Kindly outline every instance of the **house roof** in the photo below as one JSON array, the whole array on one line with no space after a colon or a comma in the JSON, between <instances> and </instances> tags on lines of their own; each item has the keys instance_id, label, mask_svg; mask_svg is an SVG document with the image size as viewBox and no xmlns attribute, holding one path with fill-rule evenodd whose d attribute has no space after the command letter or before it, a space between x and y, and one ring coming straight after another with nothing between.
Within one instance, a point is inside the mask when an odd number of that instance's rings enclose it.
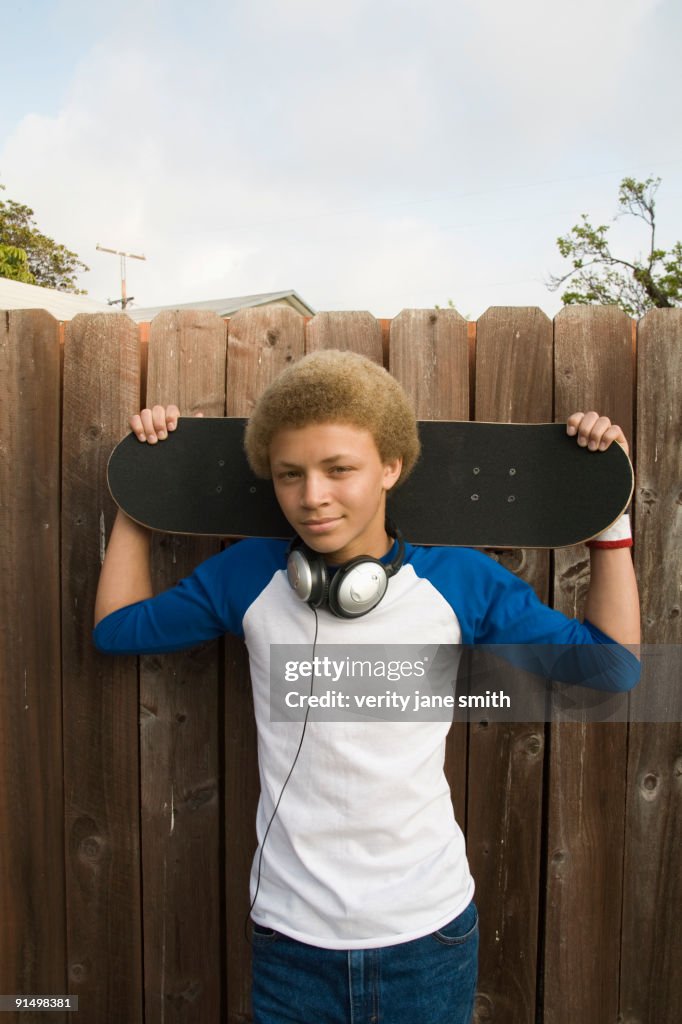
<instances>
[{"instance_id":1,"label":"house roof","mask_svg":"<svg viewBox=\"0 0 682 1024\"><path fill-rule=\"evenodd\" d=\"M266 305L279 302L288 304L304 316L313 316L316 312L293 289L274 293L264 293L204 301L165 305L150 307L141 307L129 306L125 311L127 315L137 322L149 322L159 313L164 310L176 310L191 309L212 311L222 317L229 316L242 308Z\"/></svg>"},{"instance_id":2,"label":"house roof","mask_svg":"<svg viewBox=\"0 0 682 1024\"><path fill-rule=\"evenodd\" d=\"M4 310L37 308L46 310L60 321L70 320L79 313L116 312L116 308L95 300L85 295L80 295L16 281L0 277L0 309Z\"/></svg>"},{"instance_id":3,"label":"house roof","mask_svg":"<svg viewBox=\"0 0 682 1024\"><path fill-rule=\"evenodd\" d=\"M60 321L70 320L79 313L120 312L120 306L97 301L89 297L28 284L0 277L0 310L36 308L45 309ZM213 300L145 307L128 306L124 313L136 322L150 322L162 310L196 309L213 311L220 316L229 316L241 308L266 305L278 302L288 304L304 316L313 316L315 312L293 289L274 293L264 293Z\"/></svg>"}]
</instances>

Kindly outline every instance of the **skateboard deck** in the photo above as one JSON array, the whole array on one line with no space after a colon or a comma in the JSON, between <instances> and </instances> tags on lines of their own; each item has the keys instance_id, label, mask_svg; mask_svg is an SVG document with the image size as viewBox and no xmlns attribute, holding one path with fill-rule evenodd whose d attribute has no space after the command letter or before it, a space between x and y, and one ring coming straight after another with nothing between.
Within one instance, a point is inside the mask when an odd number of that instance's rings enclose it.
<instances>
[{"instance_id":1,"label":"skateboard deck","mask_svg":"<svg viewBox=\"0 0 682 1024\"><path fill-rule=\"evenodd\" d=\"M632 466L623 448L614 442L605 452L590 452L567 435L564 423L518 424L454 421L419 421L422 454L408 481L389 497L388 512L408 541L418 544L491 548L559 548L591 539L613 523L630 503L634 481ZM290 538L294 533L278 506L271 481L255 478L248 466L242 444L245 418L183 418L167 439L150 446L129 433L113 451L108 464L108 484L116 504L134 520L154 530L172 533L240 537Z\"/></svg>"}]
</instances>

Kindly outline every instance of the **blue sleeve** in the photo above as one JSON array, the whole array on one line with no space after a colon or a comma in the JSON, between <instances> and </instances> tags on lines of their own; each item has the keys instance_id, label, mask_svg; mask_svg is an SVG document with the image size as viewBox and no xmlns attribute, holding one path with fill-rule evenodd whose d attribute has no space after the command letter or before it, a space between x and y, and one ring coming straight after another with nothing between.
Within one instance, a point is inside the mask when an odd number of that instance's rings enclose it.
<instances>
[{"instance_id":1,"label":"blue sleeve","mask_svg":"<svg viewBox=\"0 0 682 1024\"><path fill-rule=\"evenodd\" d=\"M577 684L603 691L620 692L632 689L640 678L640 661L627 649L587 620L580 622L546 606L538 598L531 586L488 558L491 565L487 607L478 624L477 644L505 645L497 650L505 659L526 669L561 682Z\"/></svg>"},{"instance_id":2,"label":"blue sleeve","mask_svg":"<svg viewBox=\"0 0 682 1024\"><path fill-rule=\"evenodd\" d=\"M639 660L625 647L619 644L588 621L581 622L548 607L540 601L532 587L486 555L472 549L450 549L446 556L434 549L418 558L427 576L451 605L460 623L463 644L498 645L498 653L520 666L557 680L615 692L632 689L640 678Z\"/></svg>"},{"instance_id":3,"label":"blue sleeve","mask_svg":"<svg viewBox=\"0 0 682 1024\"><path fill-rule=\"evenodd\" d=\"M172 588L153 597L121 608L102 619L93 630L93 643L103 653L132 654L173 652L201 644L227 633L243 636L243 619L245 612L283 563L284 541L241 541L200 564L195 571Z\"/></svg>"}]
</instances>

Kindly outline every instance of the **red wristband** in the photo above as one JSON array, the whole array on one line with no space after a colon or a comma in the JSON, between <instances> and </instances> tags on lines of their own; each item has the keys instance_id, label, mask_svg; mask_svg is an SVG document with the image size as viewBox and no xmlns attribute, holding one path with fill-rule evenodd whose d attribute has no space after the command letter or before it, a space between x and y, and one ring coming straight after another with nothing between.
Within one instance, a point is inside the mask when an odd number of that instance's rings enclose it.
<instances>
[{"instance_id":1,"label":"red wristband","mask_svg":"<svg viewBox=\"0 0 682 1024\"><path fill-rule=\"evenodd\" d=\"M613 541L604 541L592 540L587 542L587 547L597 549L612 549L632 547L633 545L633 541L631 537L630 538Z\"/></svg>"},{"instance_id":2,"label":"red wristband","mask_svg":"<svg viewBox=\"0 0 682 1024\"><path fill-rule=\"evenodd\" d=\"M632 547L633 543L630 525L629 515L625 512L616 522L596 537L586 543L588 547L598 549L612 549L628 547Z\"/></svg>"}]
</instances>

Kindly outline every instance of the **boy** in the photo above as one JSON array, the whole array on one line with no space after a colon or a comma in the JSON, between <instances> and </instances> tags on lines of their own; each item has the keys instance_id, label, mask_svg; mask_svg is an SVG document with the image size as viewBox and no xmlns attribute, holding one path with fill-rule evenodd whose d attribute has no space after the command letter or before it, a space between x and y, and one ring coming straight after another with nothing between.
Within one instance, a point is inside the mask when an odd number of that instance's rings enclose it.
<instances>
[{"instance_id":1,"label":"boy","mask_svg":"<svg viewBox=\"0 0 682 1024\"><path fill-rule=\"evenodd\" d=\"M245 638L249 653L258 736L261 793L257 821L259 847L252 870L253 1002L255 1024L378 1021L388 1024L465 1024L471 1020L477 979L478 917L462 832L454 818L449 789L442 770L448 722L428 722L272 722L269 713L270 644L340 644L393 644L528 643L594 645L639 644L639 609L626 518L591 549L591 579L584 624L544 607L530 587L480 552L458 548L419 548L404 542L386 522L386 495L408 476L420 452L415 417L404 391L384 369L356 354L327 351L307 356L284 371L259 400L247 427L245 446L253 470L271 480L296 541L243 540L205 562L176 587L152 598L148 533L119 512L102 569L95 610L95 643L111 653L170 652L231 632ZM575 413L566 428L592 449L627 443L620 428L594 413ZM177 424L178 409L157 407L130 418L139 441L163 440ZM636 670L623 652L623 676L611 668L613 689L634 686Z\"/></svg>"}]
</instances>

